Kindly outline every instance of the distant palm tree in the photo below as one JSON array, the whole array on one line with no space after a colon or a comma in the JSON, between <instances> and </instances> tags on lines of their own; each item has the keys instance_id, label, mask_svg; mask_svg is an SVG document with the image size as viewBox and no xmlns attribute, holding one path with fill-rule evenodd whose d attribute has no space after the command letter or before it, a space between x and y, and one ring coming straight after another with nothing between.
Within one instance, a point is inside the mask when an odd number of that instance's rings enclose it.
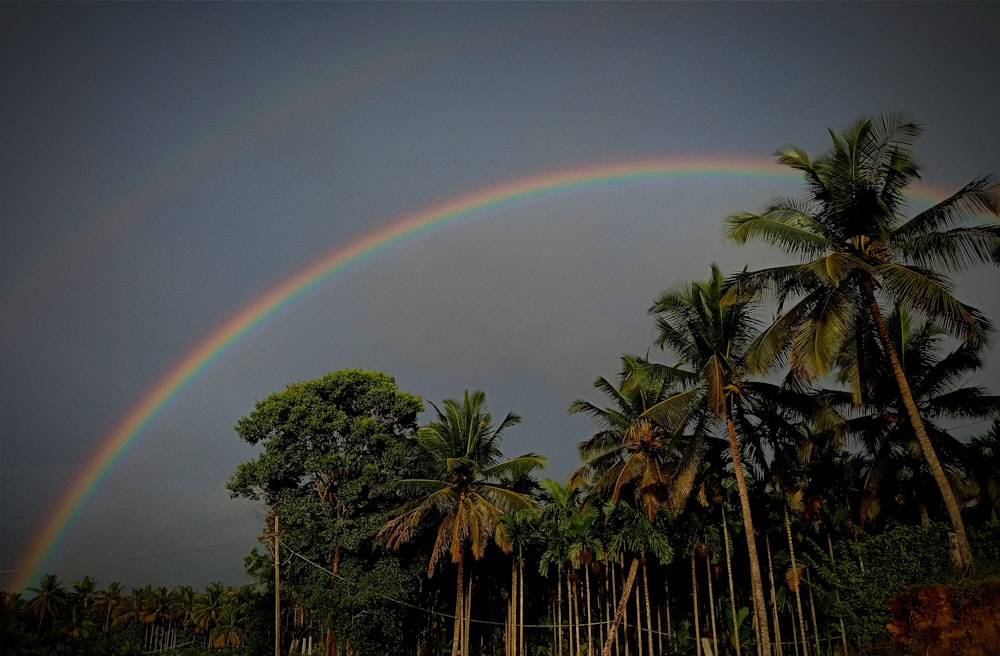
<instances>
[{"instance_id":1,"label":"distant palm tree","mask_svg":"<svg viewBox=\"0 0 1000 656\"><path fill-rule=\"evenodd\" d=\"M977 505L978 514L985 520L1000 520L1000 420L995 420L990 428L985 434L975 437L970 441L968 453L969 468L978 486Z\"/></svg>"},{"instance_id":2,"label":"distant palm tree","mask_svg":"<svg viewBox=\"0 0 1000 656\"><path fill-rule=\"evenodd\" d=\"M971 481L966 469L966 445L948 430L947 423L989 420L1000 416L1000 396L989 395L983 387L964 384L983 366L978 343L964 343L948 353L942 351L944 332L929 320L917 326L907 311L899 306L886 318L893 345L898 354L921 418L953 489L970 488ZM916 457L920 449L897 388L893 386L880 386L873 390L861 416L852 419L845 424L864 446L870 460L861 512L863 521L871 521L886 503L912 503L924 524L928 521L926 488L934 483L926 464ZM874 358L873 368L882 367L886 378L892 376L885 358ZM843 405L850 401L850 397L838 399ZM827 393L828 398L836 399L836 393Z\"/></svg>"},{"instance_id":3,"label":"distant palm tree","mask_svg":"<svg viewBox=\"0 0 1000 656\"><path fill-rule=\"evenodd\" d=\"M69 612L62 617L58 624L61 633L69 639L74 641L84 639L90 637L96 627L95 623L88 617L87 613L82 604L74 604L69 607Z\"/></svg>"},{"instance_id":4,"label":"distant palm tree","mask_svg":"<svg viewBox=\"0 0 1000 656\"><path fill-rule=\"evenodd\" d=\"M241 647L249 636L246 628L249 623L249 618L234 604L228 604L219 611L216 626L212 629L210 637L212 646L216 648Z\"/></svg>"},{"instance_id":5,"label":"distant palm tree","mask_svg":"<svg viewBox=\"0 0 1000 656\"><path fill-rule=\"evenodd\" d=\"M210 640L211 632L218 623L222 610L226 603L227 591L221 582L214 582L206 586L204 593L197 596L193 607L191 616L196 632L205 632Z\"/></svg>"},{"instance_id":6,"label":"distant palm tree","mask_svg":"<svg viewBox=\"0 0 1000 656\"><path fill-rule=\"evenodd\" d=\"M800 148L788 146L777 153L779 163L803 172L809 193L804 201L778 197L761 213L741 212L729 217L728 237L741 244L756 239L775 244L799 262L739 275L736 295L772 290L782 311L754 348L758 363L769 364L788 352L793 372L806 379L825 374L847 352L856 352L848 371L858 403L865 402L878 383L865 355L873 351L865 345L878 341L887 359L907 416L942 497L958 541L961 563L972 563L972 555L959 506L921 416L901 360L893 344L880 299L921 312L964 341L981 342L990 326L981 313L955 299L946 273L989 262L1000 263L1000 225L976 222L976 215L1000 216L1000 186L993 175L979 177L942 201L908 219L903 219L906 187L919 178L919 169L910 149L922 127L902 114L860 120L839 134L831 131L832 148L813 160Z\"/></svg>"},{"instance_id":7,"label":"distant palm tree","mask_svg":"<svg viewBox=\"0 0 1000 656\"><path fill-rule=\"evenodd\" d=\"M696 430L693 437L682 434L682 429L691 421L691 408L677 399L696 397L681 392L681 386L694 378L687 372L651 368L645 359L634 356L622 356L617 385L601 376L592 385L612 402L604 407L585 400L577 400L570 407L570 414L587 413L599 423L600 430L578 446L584 464L570 475L570 485L589 485L588 502L602 497L614 504L625 494L630 494L651 520L663 503L674 512L682 508L693 485L699 461L701 432Z\"/></svg>"},{"instance_id":8,"label":"distant palm tree","mask_svg":"<svg viewBox=\"0 0 1000 656\"><path fill-rule=\"evenodd\" d=\"M105 634L111 625L114 617L119 610L122 600L122 591L120 583L116 581L110 581L103 590L98 590L95 594L95 599L94 606L95 612L99 614Z\"/></svg>"},{"instance_id":9,"label":"distant palm tree","mask_svg":"<svg viewBox=\"0 0 1000 656\"><path fill-rule=\"evenodd\" d=\"M79 603L82 608L87 612L94 605L97 600L97 585L95 580L89 576L84 576L82 579L73 583L73 591L72 595L75 602Z\"/></svg>"},{"instance_id":10,"label":"distant palm tree","mask_svg":"<svg viewBox=\"0 0 1000 656\"><path fill-rule=\"evenodd\" d=\"M28 612L38 619L38 632L40 633L45 622L54 620L61 616L69 604L68 595L57 576L52 574L43 575L38 588L29 587L28 591L34 593L34 597L28 601L27 608Z\"/></svg>"},{"instance_id":11,"label":"distant palm tree","mask_svg":"<svg viewBox=\"0 0 1000 656\"><path fill-rule=\"evenodd\" d=\"M445 400L442 409L435 407L438 419L418 430L415 440L428 456L431 476L424 479L401 480L396 486L402 493L419 495L398 510L379 533L389 547L397 549L428 523L438 523L428 568L428 576L433 576L438 563L447 555L457 568L453 655L468 653L463 647L469 640L462 630L464 612L465 556L467 547L475 560L482 557L490 541L495 541L506 554L512 547L500 525L504 513L512 513L519 509L538 507L530 496L512 489L514 484L545 464L544 457L531 453L505 460L500 449L503 431L519 422L520 417L510 412L495 428L487 407L484 392L466 392L462 401Z\"/></svg>"}]
</instances>

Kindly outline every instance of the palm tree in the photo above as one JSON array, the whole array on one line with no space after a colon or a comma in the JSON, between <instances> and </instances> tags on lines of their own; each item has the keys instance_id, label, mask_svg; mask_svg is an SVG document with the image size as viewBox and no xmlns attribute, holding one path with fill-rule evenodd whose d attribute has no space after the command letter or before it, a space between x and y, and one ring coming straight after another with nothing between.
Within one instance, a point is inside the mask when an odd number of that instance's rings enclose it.
<instances>
[{"instance_id":1,"label":"palm tree","mask_svg":"<svg viewBox=\"0 0 1000 656\"><path fill-rule=\"evenodd\" d=\"M634 507L624 501L612 503L608 511L609 521L613 526L611 542L609 549L613 557L630 553L633 557L618 606L602 651L602 656L609 656L620 623L640 566L644 567L644 579L648 580L645 574L646 558L647 553L653 553L662 565L672 562L674 552L664 530L656 525L656 517L650 517L644 509ZM652 651L652 637L649 633L650 649ZM638 639L641 643L642 636L638 634ZM637 625L641 618L637 616Z\"/></svg>"},{"instance_id":2,"label":"palm tree","mask_svg":"<svg viewBox=\"0 0 1000 656\"><path fill-rule=\"evenodd\" d=\"M567 533L569 538L569 556L574 567L582 568L584 575L584 584L586 599L587 647L588 655L592 653L593 638L592 623L592 605L590 575L591 570L604 556L604 545L598 533L598 511L592 506L579 508L570 521Z\"/></svg>"},{"instance_id":3,"label":"palm tree","mask_svg":"<svg viewBox=\"0 0 1000 656\"><path fill-rule=\"evenodd\" d=\"M590 484L587 503L603 496L614 505L629 493L651 523L663 504L670 512L678 512L686 502L694 483L698 467L703 434L696 426L693 436L681 434L691 417L689 405L683 402L692 395L677 391L679 384L691 376L685 372L651 368L643 358L624 355L617 385L600 376L593 386L611 399L612 405L605 408L584 400L576 400L570 408L570 414L585 413L596 419L602 429L578 446L584 464L570 475L570 485ZM641 558L638 554L631 563L619 603L603 649L605 655L609 652L629 598Z\"/></svg>"},{"instance_id":4,"label":"palm tree","mask_svg":"<svg viewBox=\"0 0 1000 656\"><path fill-rule=\"evenodd\" d=\"M894 347L898 354L925 429L930 436L953 489L973 486L966 468L966 445L952 434L943 423L949 421L981 421L1000 416L1000 396L988 395L983 387L964 384L983 365L978 344L965 343L948 353L942 353L943 331L929 320L918 326L903 308L897 307L888 317L887 322ZM914 457L920 450L896 387L884 387L873 389L866 413L847 422L848 430L859 437L871 461L866 479L862 520L872 520L884 503L873 503L877 499L907 503L912 502L924 524L929 521L925 491L932 480L926 466ZM883 358L873 364L888 368ZM894 490L889 482L898 484Z\"/></svg>"},{"instance_id":5,"label":"palm tree","mask_svg":"<svg viewBox=\"0 0 1000 656\"><path fill-rule=\"evenodd\" d=\"M970 441L968 454L970 464L969 468L978 486L977 504L978 514L985 520L993 520L1000 519L1000 420L995 420L988 431L983 435L975 437ZM985 510L979 509L981 505Z\"/></svg>"},{"instance_id":6,"label":"palm tree","mask_svg":"<svg viewBox=\"0 0 1000 656\"><path fill-rule=\"evenodd\" d=\"M249 623L249 618L237 606L234 601L221 608L216 625L211 632L211 645L216 648L239 647L247 640L248 633L246 627Z\"/></svg>"},{"instance_id":7,"label":"palm tree","mask_svg":"<svg viewBox=\"0 0 1000 656\"><path fill-rule=\"evenodd\" d=\"M27 611L38 619L38 632L40 633L46 620L50 621L59 617L68 606L68 598L67 593L57 576L52 574L43 575L38 588L31 587L27 589L35 595L27 604Z\"/></svg>"},{"instance_id":8,"label":"palm tree","mask_svg":"<svg viewBox=\"0 0 1000 656\"><path fill-rule=\"evenodd\" d=\"M504 531L498 531L501 516L521 508L537 508L537 503L527 495L513 489L512 485L546 462L542 456L531 453L503 461L500 447L503 431L519 422L520 417L510 412L496 428L487 409L484 392L466 392L462 401L444 400L442 411L435 406L438 419L418 430L415 441L428 454L431 477L423 479L409 479L397 483L402 492L420 495L400 508L379 533L389 547L397 549L428 522L439 522L428 567L428 576L433 576L436 566L446 554L457 567L455 618L452 654L467 653L461 646L469 641L462 631L465 554L468 547L474 559L482 558L491 539L507 554L512 548Z\"/></svg>"},{"instance_id":9,"label":"palm tree","mask_svg":"<svg viewBox=\"0 0 1000 656\"><path fill-rule=\"evenodd\" d=\"M207 633L206 646L210 640L211 632L217 624L226 601L227 594L225 586L220 582L216 581L206 586L204 593L197 596L192 609L191 617L196 632L203 632Z\"/></svg>"},{"instance_id":10,"label":"palm tree","mask_svg":"<svg viewBox=\"0 0 1000 656\"><path fill-rule=\"evenodd\" d=\"M758 239L778 246L800 262L739 275L736 295L773 290L782 313L761 338L755 349L759 363L766 364L782 358L787 350L793 373L805 379L825 374L845 350L855 354L848 372L859 404L877 386L869 367L872 342L879 342L891 368L907 416L942 497L958 541L961 563L970 564L973 557L958 504L923 422L879 302L881 298L921 312L958 337L971 342L983 341L989 324L979 312L955 299L947 273L978 264L1000 261L1000 226L974 221L976 215L1000 215L1000 187L993 175L980 176L947 198L907 220L903 219L906 186L919 178L919 169L911 153L911 145L923 129L911 119L898 114L858 121L839 134L831 132L833 147L814 160L798 147L787 147L777 152L778 162L803 172L809 193L804 201L778 197L761 213L741 212L728 217L728 236L739 244ZM792 308L784 309L785 301L793 299Z\"/></svg>"},{"instance_id":11,"label":"palm tree","mask_svg":"<svg viewBox=\"0 0 1000 656\"><path fill-rule=\"evenodd\" d=\"M118 581L112 581L107 584L105 590L96 592L95 608L100 611L104 619L103 626L103 630L106 634L113 620L118 611L123 599L121 585Z\"/></svg>"},{"instance_id":12,"label":"palm tree","mask_svg":"<svg viewBox=\"0 0 1000 656\"><path fill-rule=\"evenodd\" d=\"M680 359L679 366L656 368L673 371L680 378L684 373L691 386L691 390L675 397L687 405L691 403L693 393L703 421L721 420L725 426L740 502L750 564L751 588L760 644L764 655L771 654L770 636L750 502L737 426L745 442L765 426L771 431L781 430L793 414L806 415L820 410L809 395L771 384L749 380L758 371L748 357L748 348L757 335L755 329L757 324L746 301L724 302L725 288L723 276L717 266L712 264L710 278L704 282L694 282L663 293L649 311L656 316L659 345L676 353ZM662 405L675 404L675 399L667 399Z\"/></svg>"},{"instance_id":13,"label":"palm tree","mask_svg":"<svg viewBox=\"0 0 1000 656\"><path fill-rule=\"evenodd\" d=\"M84 610L89 612L90 608L97 602L97 592L96 581L88 575L73 583L73 590L72 595L77 603L79 603Z\"/></svg>"},{"instance_id":14,"label":"palm tree","mask_svg":"<svg viewBox=\"0 0 1000 656\"><path fill-rule=\"evenodd\" d=\"M696 430L694 436L680 435L690 418L690 408L680 401L686 395L678 393L679 383L689 376L684 372L651 369L643 358L624 355L617 385L600 376L592 385L612 400L612 406L602 407L585 400L577 400L570 407L570 414L585 413L597 420L601 428L595 435L579 444L579 452L584 464L570 475L570 485L590 484L587 502L603 496L615 504L624 492L631 492L635 500L651 520L664 502L673 513L682 509L693 486L700 456L701 432ZM663 403L669 399L673 402L669 405Z\"/></svg>"},{"instance_id":15,"label":"palm tree","mask_svg":"<svg viewBox=\"0 0 1000 656\"><path fill-rule=\"evenodd\" d=\"M539 572L544 576L548 576L549 566L554 563L556 567L556 604L554 613L556 642L555 649L556 656L562 656L563 614L563 578L564 564L570 561L571 537L569 532L572 520L577 508L577 489L569 484L563 485L552 479L546 479L540 482L544 494L542 513L543 530L545 537L545 549L539 562ZM570 636L569 641L571 655L573 647L573 630L571 613L567 612ZM570 600L568 584L566 600ZM569 608L573 605L570 601Z\"/></svg>"},{"instance_id":16,"label":"palm tree","mask_svg":"<svg viewBox=\"0 0 1000 656\"><path fill-rule=\"evenodd\" d=\"M510 652L513 656L518 656L525 651L524 632L524 551L538 540L539 513L534 509L519 509L512 513L503 515L502 523L506 528L507 540L511 543L514 556L512 563L511 618L512 630Z\"/></svg>"}]
</instances>

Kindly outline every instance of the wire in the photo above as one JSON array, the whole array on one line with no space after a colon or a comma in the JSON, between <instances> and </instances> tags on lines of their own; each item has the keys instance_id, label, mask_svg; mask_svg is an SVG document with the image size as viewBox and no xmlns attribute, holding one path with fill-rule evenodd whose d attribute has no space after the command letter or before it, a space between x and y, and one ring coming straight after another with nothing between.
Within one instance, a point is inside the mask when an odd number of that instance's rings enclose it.
<instances>
[{"instance_id":1,"label":"wire","mask_svg":"<svg viewBox=\"0 0 1000 656\"><path fill-rule=\"evenodd\" d=\"M320 570L350 586L357 586L353 582L317 563L284 544L280 544L278 548L283 548L291 552L292 554L315 568ZM376 594L375 596L400 605L425 613L453 620L457 619L455 615L421 607L410 603L380 594ZM470 619L471 623L495 626L505 626L505 623L486 620ZM552 629L552 625L530 624L524 624L524 628L537 628ZM605 622L591 622L591 626L605 624ZM589 626L586 622L577 625L582 627Z\"/></svg>"}]
</instances>

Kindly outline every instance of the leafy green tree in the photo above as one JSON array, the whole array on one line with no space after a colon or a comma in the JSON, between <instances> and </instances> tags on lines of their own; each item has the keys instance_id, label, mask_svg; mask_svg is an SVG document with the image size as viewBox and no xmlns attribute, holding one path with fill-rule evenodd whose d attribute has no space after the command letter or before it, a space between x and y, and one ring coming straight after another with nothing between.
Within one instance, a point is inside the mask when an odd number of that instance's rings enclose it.
<instances>
[{"instance_id":1,"label":"leafy green tree","mask_svg":"<svg viewBox=\"0 0 1000 656\"><path fill-rule=\"evenodd\" d=\"M520 422L520 417L510 412L495 428L483 391L466 392L462 401L444 400L443 410L436 407L437 419L418 430L415 441L429 458L430 477L401 480L397 485L401 493L416 496L399 509L380 531L390 548L397 549L427 525L438 524L428 566L428 576L433 576L438 563L446 556L457 566L455 615L452 655L468 653L463 647L468 641L463 629L466 549L470 551L474 559L482 558L489 543L494 540L506 554L513 548L500 524L503 514L538 506L531 497L514 489L514 484L545 464L544 457L531 453L505 460L500 447L504 430Z\"/></svg>"},{"instance_id":2,"label":"leafy green tree","mask_svg":"<svg viewBox=\"0 0 1000 656\"><path fill-rule=\"evenodd\" d=\"M397 610L386 607L381 597L406 599L415 587L401 574L399 557L390 554L375 537L387 518L387 512L399 504L399 498L386 492L387 483L419 472L422 457L411 438L416 432L416 417L423 408L421 398L399 390L393 378L385 373L343 369L312 381L298 382L258 402L253 412L235 425L238 435L249 444L264 446L257 460L241 463L227 485L232 495L267 503L280 517L280 543L286 550L282 576L282 591L298 596L327 622L327 641L350 641L354 649L372 653L403 649L398 642L405 639ZM359 618L393 631L394 644L371 644ZM262 540L273 545L273 514L269 515ZM264 581L273 573L272 565L259 569ZM369 594L377 589L381 596Z\"/></svg>"},{"instance_id":3,"label":"leafy green tree","mask_svg":"<svg viewBox=\"0 0 1000 656\"><path fill-rule=\"evenodd\" d=\"M870 367L876 341L887 358L907 416L941 495L958 540L961 562L972 563L972 555L958 503L925 426L885 318L880 299L924 314L961 339L977 343L985 338L989 324L980 313L956 299L946 274L978 264L1000 261L1000 225L975 220L980 215L1000 216L1000 188L993 175L978 177L947 198L908 219L903 219L906 187L919 178L919 169L910 148L923 128L906 116L891 115L858 121L839 134L831 131L832 147L813 160L800 147L787 147L777 152L779 162L803 173L808 187L805 201L779 197L760 213L741 212L728 217L728 236L739 244L758 239L776 245L799 262L743 274L736 289L736 295L772 290L782 311L772 326L762 334L755 351L758 364L767 365L787 354L794 374L806 379L821 375L840 362L844 351L854 353L846 370L858 403L864 403L880 381Z\"/></svg>"}]
</instances>

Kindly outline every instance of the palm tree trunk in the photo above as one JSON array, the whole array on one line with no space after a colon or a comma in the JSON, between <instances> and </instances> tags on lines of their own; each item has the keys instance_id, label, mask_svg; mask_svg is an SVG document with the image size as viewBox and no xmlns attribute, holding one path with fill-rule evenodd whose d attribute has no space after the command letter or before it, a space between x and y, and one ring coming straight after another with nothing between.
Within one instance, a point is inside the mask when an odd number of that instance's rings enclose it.
<instances>
[{"instance_id":1,"label":"palm tree trunk","mask_svg":"<svg viewBox=\"0 0 1000 656\"><path fill-rule=\"evenodd\" d=\"M811 582L807 569L806 583L807 581L808 589L810 612L813 626L815 653L819 656L821 650L819 628L816 614L814 598Z\"/></svg>"},{"instance_id":2,"label":"palm tree trunk","mask_svg":"<svg viewBox=\"0 0 1000 656\"><path fill-rule=\"evenodd\" d=\"M654 656L653 637L653 630L649 586L647 571L647 563L645 557L642 562L643 585L644 591L646 615L648 643L648 652L650 656Z\"/></svg>"},{"instance_id":3,"label":"palm tree trunk","mask_svg":"<svg viewBox=\"0 0 1000 656\"><path fill-rule=\"evenodd\" d=\"M929 469L940 491L958 543L959 557L958 566L969 567L973 562L973 555L959 507L947 476L941 464L921 418L909 384L874 293L871 277L865 277L860 280L861 287L867 301L900 391L900 395L911 425Z\"/></svg>"},{"instance_id":4,"label":"palm tree trunk","mask_svg":"<svg viewBox=\"0 0 1000 656\"><path fill-rule=\"evenodd\" d=\"M460 551L457 563L457 574L456 597L454 616L454 626L452 650L452 656L459 656L461 646L464 609L464 601L463 597L464 587L464 550Z\"/></svg>"},{"instance_id":5,"label":"palm tree trunk","mask_svg":"<svg viewBox=\"0 0 1000 656\"><path fill-rule=\"evenodd\" d=\"M524 639L524 562L522 556L518 563L519 573L518 629L518 649L521 654L526 654L526 647Z\"/></svg>"},{"instance_id":6,"label":"palm tree trunk","mask_svg":"<svg viewBox=\"0 0 1000 656\"><path fill-rule=\"evenodd\" d=\"M843 619L841 615L838 619L841 633L841 637L843 652L846 656L848 649L846 631ZM835 564L834 552L831 535L827 532L828 549L831 560L831 565ZM837 602L840 603L839 589L834 588Z\"/></svg>"},{"instance_id":7,"label":"palm tree trunk","mask_svg":"<svg viewBox=\"0 0 1000 656\"><path fill-rule=\"evenodd\" d=\"M696 554L693 547L690 555L691 563L691 572L692 596L694 623L694 637L696 645L696 656L701 656L702 652L701 641L701 631L700 627L698 603L696 565Z\"/></svg>"},{"instance_id":8,"label":"palm tree trunk","mask_svg":"<svg viewBox=\"0 0 1000 656\"><path fill-rule=\"evenodd\" d=\"M726 517L725 504L720 505L722 513L722 524L726 558L728 581L730 596L730 602L733 625L733 642L735 646L736 656L741 656L741 649L739 629L735 596L730 543Z\"/></svg>"},{"instance_id":9,"label":"palm tree trunk","mask_svg":"<svg viewBox=\"0 0 1000 656\"><path fill-rule=\"evenodd\" d=\"M778 608L774 578L774 573L772 555L769 538L769 534L765 533L765 539L768 562L768 569L770 588L770 595L775 633L776 656L783 656L783 645L781 635L781 631L778 613Z\"/></svg>"},{"instance_id":10,"label":"palm tree trunk","mask_svg":"<svg viewBox=\"0 0 1000 656\"><path fill-rule=\"evenodd\" d=\"M516 636L517 636L516 618L517 602L517 566L516 559L512 559L511 578L511 592L508 603L506 628L505 633L505 651L508 656L517 656Z\"/></svg>"},{"instance_id":11,"label":"palm tree trunk","mask_svg":"<svg viewBox=\"0 0 1000 656\"><path fill-rule=\"evenodd\" d=\"M560 561L557 567L557 616L556 620L557 634L557 645L556 650L557 656L562 656L563 652L562 647L562 580L562 563Z\"/></svg>"},{"instance_id":12,"label":"palm tree trunk","mask_svg":"<svg viewBox=\"0 0 1000 656\"><path fill-rule=\"evenodd\" d=\"M716 618L716 610L714 600L714 594L711 568L710 553L706 553L706 571L709 599L709 608L713 640L713 650L715 655L719 654L717 625Z\"/></svg>"},{"instance_id":13,"label":"palm tree trunk","mask_svg":"<svg viewBox=\"0 0 1000 656\"><path fill-rule=\"evenodd\" d=\"M642 624L642 616L640 603L640 596L637 590L635 597L635 605L636 621L635 623L637 639L637 656L643 656Z\"/></svg>"},{"instance_id":14,"label":"palm tree trunk","mask_svg":"<svg viewBox=\"0 0 1000 656\"><path fill-rule=\"evenodd\" d=\"M579 592L576 588L576 581L573 577L573 572L566 573L566 590L569 594L570 632L569 631L570 656L580 656L580 615Z\"/></svg>"},{"instance_id":15,"label":"palm tree trunk","mask_svg":"<svg viewBox=\"0 0 1000 656\"><path fill-rule=\"evenodd\" d=\"M802 655L808 656L808 641L805 618L802 605L801 596L801 580L795 557L795 553L789 512L786 503L783 508L784 514L784 521L788 544L791 566L795 585L792 591L795 595L802 649Z\"/></svg>"},{"instance_id":16,"label":"palm tree trunk","mask_svg":"<svg viewBox=\"0 0 1000 656\"><path fill-rule=\"evenodd\" d=\"M764 656L771 656L772 651L766 606L756 544L748 490L742 464L741 456L730 406L727 402L726 409L726 420L735 476L737 481L748 551L751 579L751 589L754 608L754 612L758 617L758 641Z\"/></svg>"},{"instance_id":17,"label":"palm tree trunk","mask_svg":"<svg viewBox=\"0 0 1000 656\"><path fill-rule=\"evenodd\" d=\"M587 631L587 656L591 656L592 652L593 639L592 634L592 606L590 580L589 572L590 570L589 565L585 565L584 573L585 573L586 600L587 610L586 608Z\"/></svg>"},{"instance_id":18,"label":"palm tree trunk","mask_svg":"<svg viewBox=\"0 0 1000 656\"><path fill-rule=\"evenodd\" d=\"M617 607L614 618L610 627L608 636L602 649L602 656L610 656L612 645L617 634L618 627L624 614L626 605L634 583L639 563L638 557L634 557L630 567L629 572L623 587L621 599Z\"/></svg>"},{"instance_id":19,"label":"palm tree trunk","mask_svg":"<svg viewBox=\"0 0 1000 656\"><path fill-rule=\"evenodd\" d=\"M671 615L671 599L669 589L669 584L665 582L664 590L665 592L665 611L667 628L666 632L668 640L673 637Z\"/></svg>"},{"instance_id":20,"label":"palm tree trunk","mask_svg":"<svg viewBox=\"0 0 1000 656\"><path fill-rule=\"evenodd\" d=\"M465 601L463 636L463 656L468 656L471 652L471 608L472 596L473 578L470 574L468 577L468 586Z\"/></svg>"}]
</instances>

